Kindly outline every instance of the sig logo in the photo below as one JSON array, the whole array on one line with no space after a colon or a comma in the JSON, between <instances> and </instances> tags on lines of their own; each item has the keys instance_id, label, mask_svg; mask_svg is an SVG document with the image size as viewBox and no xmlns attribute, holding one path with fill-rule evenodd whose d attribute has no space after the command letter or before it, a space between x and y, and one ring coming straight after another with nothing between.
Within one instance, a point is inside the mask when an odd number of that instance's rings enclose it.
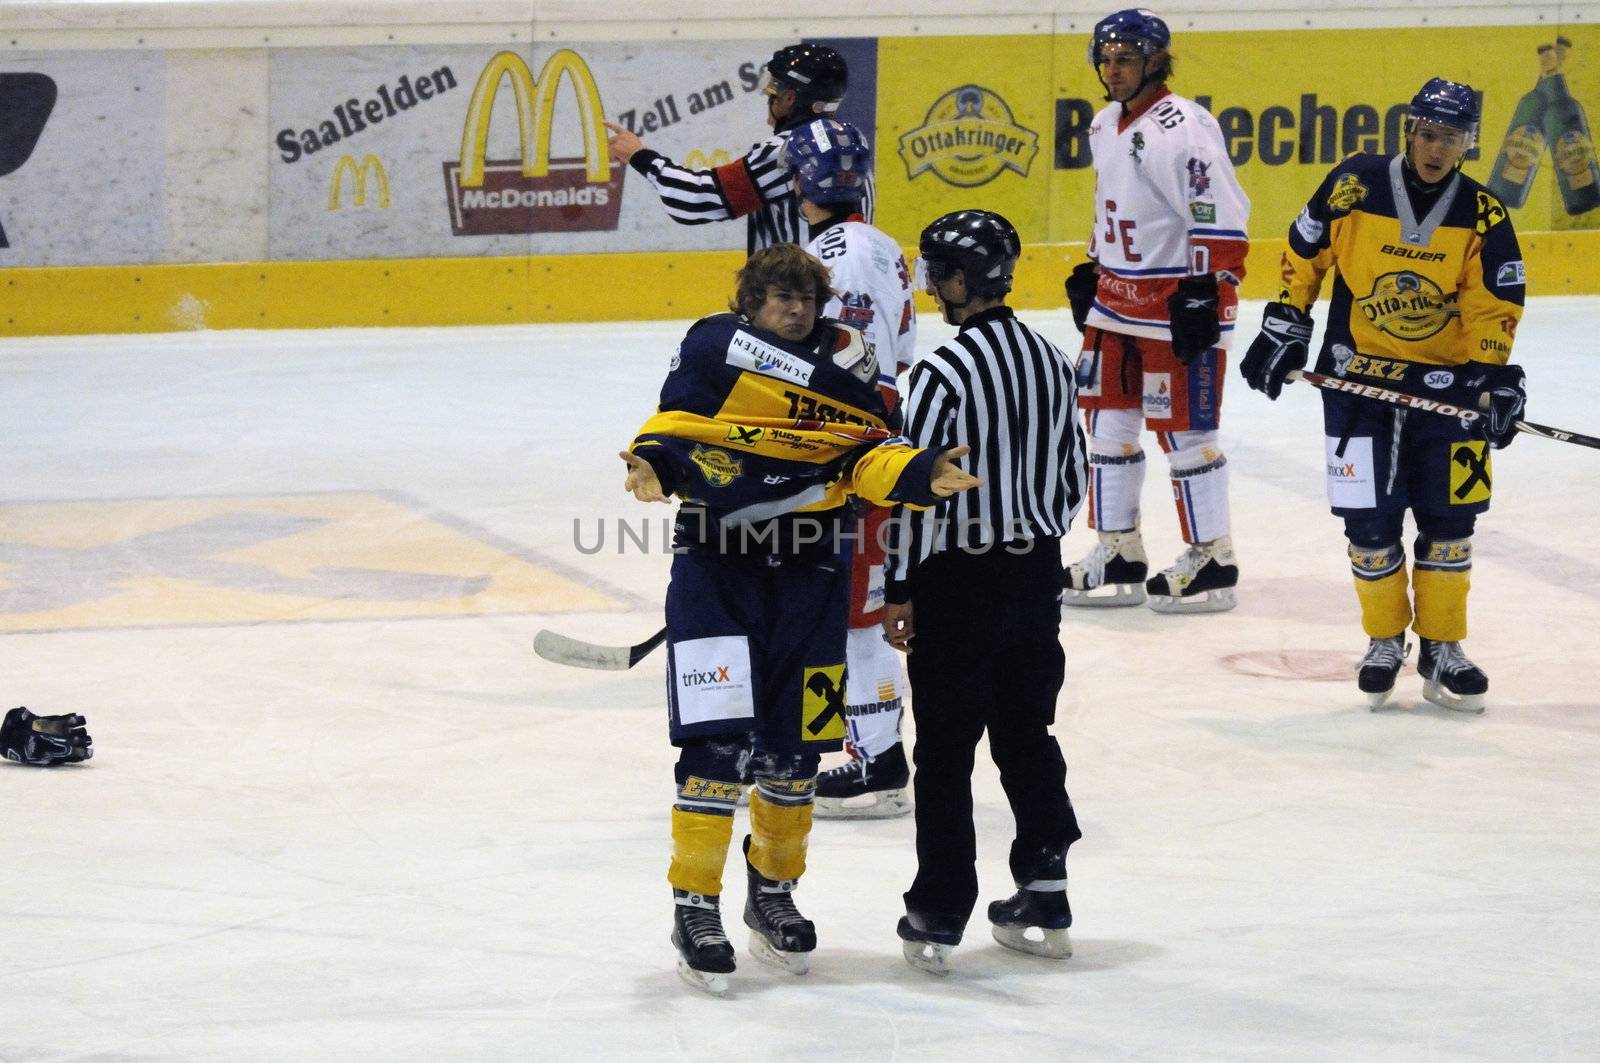
<instances>
[{"instance_id":1,"label":"sig logo","mask_svg":"<svg viewBox=\"0 0 1600 1063\"><path fill-rule=\"evenodd\" d=\"M1441 390L1450 387L1455 381L1454 371L1448 370L1436 370L1427 373L1423 378L1424 385L1434 389Z\"/></svg>"},{"instance_id":2,"label":"sig logo","mask_svg":"<svg viewBox=\"0 0 1600 1063\"><path fill-rule=\"evenodd\" d=\"M589 67L575 51L561 48L547 59L536 80L522 57L511 51L497 53L482 71L471 98L463 128L459 161L443 163L453 233L458 236L614 230L618 222L626 166L609 161L600 94ZM509 79L515 97L521 159L491 160L487 158L489 129L494 103L503 81ZM554 158L550 155L556 97L563 78L572 83L584 148L582 157Z\"/></svg>"},{"instance_id":3,"label":"sig logo","mask_svg":"<svg viewBox=\"0 0 1600 1063\"><path fill-rule=\"evenodd\" d=\"M41 73L0 73L0 178L17 171L31 157L57 100L57 86L51 78ZM0 224L0 248L10 247L2 224Z\"/></svg>"},{"instance_id":4,"label":"sig logo","mask_svg":"<svg viewBox=\"0 0 1600 1063\"><path fill-rule=\"evenodd\" d=\"M343 155L334 169L330 186L328 211L336 211L342 208L342 191L345 175L349 175L352 192L351 200L356 207L367 206L369 181L375 182L377 193L375 206L387 210L390 206L390 189L387 171L382 161L376 155L367 154L358 161L353 155Z\"/></svg>"}]
</instances>

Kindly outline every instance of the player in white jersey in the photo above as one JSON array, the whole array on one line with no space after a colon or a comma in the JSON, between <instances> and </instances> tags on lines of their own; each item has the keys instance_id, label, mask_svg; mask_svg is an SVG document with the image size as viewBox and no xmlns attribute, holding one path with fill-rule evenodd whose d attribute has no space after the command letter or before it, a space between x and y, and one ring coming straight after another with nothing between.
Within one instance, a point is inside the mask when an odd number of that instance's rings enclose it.
<instances>
[{"instance_id":1,"label":"player in white jersey","mask_svg":"<svg viewBox=\"0 0 1600 1063\"><path fill-rule=\"evenodd\" d=\"M1203 107L1167 89L1172 69L1169 28L1149 10L1129 9L1109 16L1096 25L1088 53L1111 102L1091 122L1089 140L1096 171L1096 222L1089 244L1089 261L1076 267L1065 285L1076 323L1085 336L1077 373L1090 443L1090 522L1100 535L1093 552L1066 570L1063 602L1073 605L1138 605L1147 599L1160 612L1209 612L1232 608L1238 572L1230 537L1226 460L1217 441L1226 352L1230 344L1246 256L1249 201L1237 181L1218 128ZM1174 565L1150 578L1138 525L1145 456L1139 439L1148 426L1167 456L1182 536L1189 547Z\"/></svg>"},{"instance_id":2,"label":"player in white jersey","mask_svg":"<svg viewBox=\"0 0 1600 1063\"><path fill-rule=\"evenodd\" d=\"M851 124L824 117L790 132L786 154L794 174L799 207L814 236L806 249L829 268L834 295L825 306L823 315L858 328L878 354L878 385L889 410L897 404L896 375L912 363L916 325L910 274L897 241L866 222L861 213L871 174L871 150L863 134ZM905 683L899 655L885 642L880 624L884 597L883 525L889 510L873 506L866 510L853 564L846 675L846 717L852 760L819 774L814 813L821 818L888 817L909 812L909 771L899 733Z\"/></svg>"}]
</instances>

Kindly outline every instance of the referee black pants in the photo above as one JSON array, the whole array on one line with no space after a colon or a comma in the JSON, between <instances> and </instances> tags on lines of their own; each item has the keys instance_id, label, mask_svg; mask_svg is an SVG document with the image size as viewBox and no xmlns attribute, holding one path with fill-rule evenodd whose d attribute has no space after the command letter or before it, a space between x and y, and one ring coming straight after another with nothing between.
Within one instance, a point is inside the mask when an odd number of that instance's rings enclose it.
<instances>
[{"instance_id":1,"label":"referee black pants","mask_svg":"<svg viewBox=\"0 0 1600 1063\"><path fill-rule=\"evenodd\" d=\"M1065 764L1059 745L1049 731L1064 673L1064 654L1059 641L1060 539L1049 538L997 546L982 554L947 551L933 555L916 569L911 587L915 639L908 660L916 734L914 751L917 875L904 897L907 909L964 925L978 898L971 780L977 743L987 729L990 749L1017 826L1009 863L1015 882L1065 878L1065 850L1082 836L1065 785Z\"/></svg>"}]
</instances>

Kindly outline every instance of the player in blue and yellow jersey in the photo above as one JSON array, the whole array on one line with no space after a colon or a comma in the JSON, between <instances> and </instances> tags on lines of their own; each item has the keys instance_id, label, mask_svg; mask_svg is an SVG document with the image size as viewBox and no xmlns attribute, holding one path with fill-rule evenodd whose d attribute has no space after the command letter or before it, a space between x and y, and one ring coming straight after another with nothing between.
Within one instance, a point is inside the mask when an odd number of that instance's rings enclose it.
<instances>
[{"instance_id":1,"label":"player in blue and yellow jersey","mask_svg":"<svg viewBox=\"0 0 1600 1063\"><path fill-rule=\"evenodd\" d=\"M894 429L878 387L878 356L857 330L817 316L830 294L828 269L795 245L777 245L754 254L740 273L734 312L696 322L681 343L661 392L660 406L622 456L629 468L625 487L643 502L681 498L667 608L670 738L680 750L672 820L673 854L668 876L675 898L674 942L685 981L720 993L735 960L720 920L719 896L741 780L754 777L746 852L748 892L744 916L756 956L800 974L815 943L815 928L796 911L790 894L803 871L820 754L841 749L845 726L845 669L851 550L862 534L849 499L924 507L979 482L954 464L969 448L913 449Z\"/></svg>"},{"instance_id":2,"label":"player in blue and yellow jersey","mask_svg":"<svg viewBox=\"0 0 1600 1063\"><path fill-rule=\"evenodd\" d=\"M1336 275L1317 371L1475 408L1485 401L1487 413L1471 426L1441 415L1401 409L1345 393L1323 391L1329 497L1333 513L1343 519L1369 648L1359 667L1359 685L1375 709L1388 698L1409 648L1403 637L1409 623L1421 641L1418 666L1427 700L1457 710L1482 712L1488 678L1463 653L1475 518L1489 507L1492 477L1489 448L1509 445L1526 399L1523 370L1508 362L1525 295L1524 267L1511 221L1499 201L1458 167L1477 139L1478 100L1471 87L1434 77L1411 100L1403 153L1394 156L1352 155L1334 168L1290 228L1280 298L1266 307L1262 329L1240 367L1249 385L1275 399L1292 370L1305 367L1312 330L1311 307L1330 268ZM1409 592L1402 536L1405 511L1410 508L1417 528Z\"/></svg>"}]
</instances>

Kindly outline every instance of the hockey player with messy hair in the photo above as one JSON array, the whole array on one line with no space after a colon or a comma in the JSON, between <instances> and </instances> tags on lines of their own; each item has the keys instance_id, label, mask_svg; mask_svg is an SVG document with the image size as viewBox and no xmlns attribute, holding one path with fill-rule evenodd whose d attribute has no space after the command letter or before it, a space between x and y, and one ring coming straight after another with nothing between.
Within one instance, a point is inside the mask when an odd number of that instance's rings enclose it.
<instances>
[{"instance_id":1,"label":"hockey player with messy hair","mask_svg":"<svg viewBox=\"0 0 1600 1063\"><path fill-rule=\"evenodd\" d=\"M672 361L657 407L622 456L628 467L624 488L642 502L680 499L667 601L669 737L678 750L670 870L680 976L697 987L720 993L736 963L719 915L723 876L742 780L754 777L745 854L747 896L744 916L757 957L801 974L816 943L815 925L800 915L791 896L805 867L819 757L840 748L844 737L845 643L850 580L849 547L861 535L849 499L925 506L979 482L954 464L967 448L914 449L892 429L877 383L877 358L857 330L817 314L830 291L828 270L796 245L779 245L757 252L740 273L734 313L714 315L691 326Z\"/></svg>"}]
</instances>

